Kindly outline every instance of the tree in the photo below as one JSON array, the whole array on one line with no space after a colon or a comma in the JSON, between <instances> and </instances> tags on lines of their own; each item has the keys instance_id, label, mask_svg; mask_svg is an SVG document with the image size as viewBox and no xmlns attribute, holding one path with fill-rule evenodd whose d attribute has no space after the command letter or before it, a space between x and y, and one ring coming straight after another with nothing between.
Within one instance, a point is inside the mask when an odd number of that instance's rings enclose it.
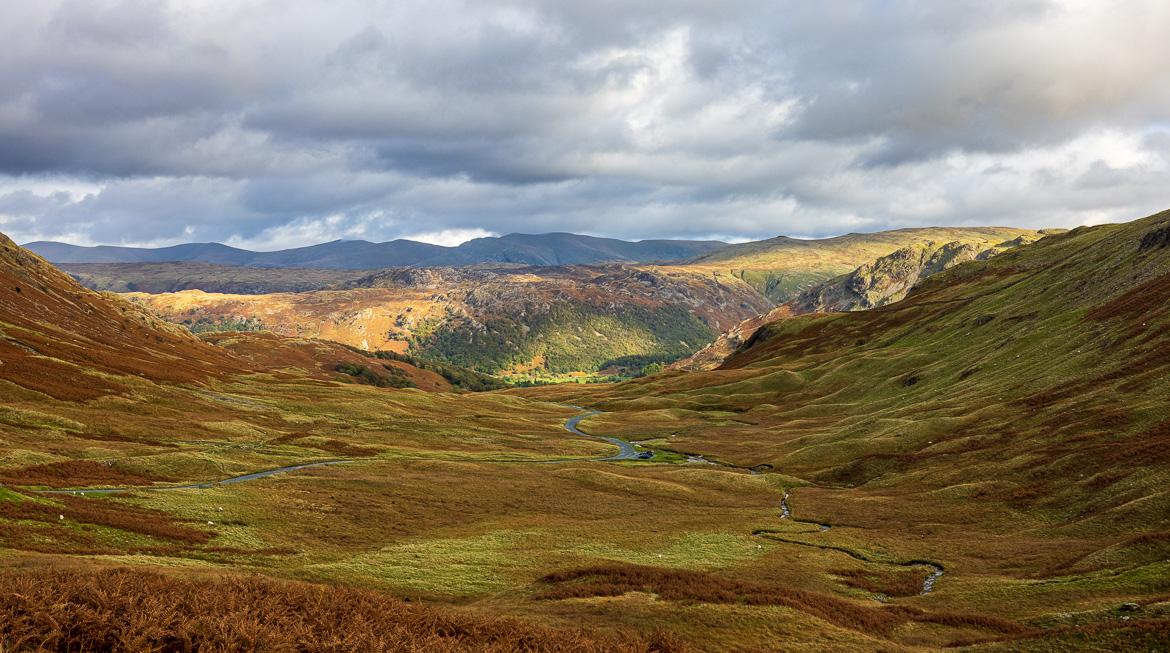
<instances>
[{"instance_id":1,"label":"tree","mask_svg":"<svg viewBox=\"0 0 1170 653\"><path fill-rule=\"evenodd\" d=\"M660 362L653 362L642 367L638 376L648 376L654 374L660 373L664 371L664 365Z\"/></svg>"}]
</instances>

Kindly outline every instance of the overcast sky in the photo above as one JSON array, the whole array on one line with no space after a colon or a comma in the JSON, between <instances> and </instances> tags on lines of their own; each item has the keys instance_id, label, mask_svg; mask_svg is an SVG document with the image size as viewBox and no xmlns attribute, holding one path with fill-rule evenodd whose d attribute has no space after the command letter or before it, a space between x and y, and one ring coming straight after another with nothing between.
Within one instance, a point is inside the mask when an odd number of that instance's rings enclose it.
<instances>
[{"instance_id":1,"label":"overcast sky","mask_svg":"<svg viewBox=\"0 0 1170 653\"><path fill-rule=\"evenodd\" d=\"M16 240L149 246L214 241L255 249L278 249L343 238L382 241L405 237L451 245L478 235L564 231L628 239L814 237L915 226L996 225L1036 228L1131 220L1170 207L1170 3L1150 0L666 0L123 0L0 0L0 230Z\"/></svg>"}]
</instances>

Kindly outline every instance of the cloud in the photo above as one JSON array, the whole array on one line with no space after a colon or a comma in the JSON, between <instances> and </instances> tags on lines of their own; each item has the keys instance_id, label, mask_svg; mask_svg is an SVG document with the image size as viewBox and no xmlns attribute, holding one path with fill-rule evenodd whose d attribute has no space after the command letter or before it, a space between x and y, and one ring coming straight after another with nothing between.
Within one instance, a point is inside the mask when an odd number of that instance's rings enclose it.
<instances>
[{"instance_id":1,"label":"cloud","mask_svg":"<svg viewBox=\"0 0 1170 653\"><path fill-rule=\"evenodd\" d=\"M897 0L616 2L586 5L566 0L414 0L377 5L357 0L236 3L127 0L1 2L7 19L0 26L0 228L21 242L43 238L90 244L161 244L209 239L267 249L342 238L381 240L422 234L452 241L467 234L563 231L627 238L812 236L930 224L1052 226L1135 218L1164 208L1170 157L1169 6L1135 0L977 0L956 4Z\"/></svg>"},{"instance_id":2,"label":"cloud","mask_svg":"<svg viewBox=\"0 0 1170 653\"><path fill-rule=\"evenodd\" d=\"M497 237L501 234L480 229L448 229L439 231L405 235L404 238L416 241L449 247L453 247L476 238Z\"/></svg>"}]
</instances>

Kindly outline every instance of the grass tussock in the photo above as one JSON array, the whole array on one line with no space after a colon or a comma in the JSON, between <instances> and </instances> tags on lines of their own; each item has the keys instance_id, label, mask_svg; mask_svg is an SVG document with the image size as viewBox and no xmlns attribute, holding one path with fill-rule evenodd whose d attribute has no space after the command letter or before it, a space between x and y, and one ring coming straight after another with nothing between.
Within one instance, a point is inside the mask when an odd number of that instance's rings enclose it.
<instances>
[{"instance_id":1,"label":"grass tussock","mask_svg":"<svg viewBox=\"0 0 1170 653\"><path fill-rule=\"evenodd\" d=\"M117 485L146 486L158 482L165 482L175 480L164 477L125 471L112 466L89 460L68 460L57 462L29 466L4 471L0 477L0 483L10 485L33 486L45 486L55 488L62 488L95 485Z\"/></svg>"},{"instance_id":2,"label":"grass tussock","mask_svg":"<svg viewBox=\"0 0 1170 653\"><path fill-rule=\"evenodd\" d=\"M1056 628L1017 634L986 638L974 638L951 642L951 647L965 647L998 642L1015 642L1032 639L1042 638L1047 646L1044 650L1084 650L1137 651L1141 650L1156 651L1170 643L1170 619L1149 619L1129 622L1109 622L1087 625ZM1007 650L1021 650L1013 648Z\"/></svg>"},{"instance_id":3,"label":"grass tussock","mask_svg":"<svg viewBox=\"0 0 1170 653\"><path fill-rule=\"evenodd\" d=\"M536 596L539 600L617 596L630 592L651 592L663 599L689 603L741 604L754 606L777 605L800 611L842 627L881 637L890 637L895 627L911 622L930 623L958 627L975 627L1002 634L1020 635L1034 630L1007 620L979 614L928 612L903 606L877 608L860 605L845 599L775 584L738 581L709 573L634 565L608 565L551 573L539 581L558 586Z\"/></svg>"},{"instance_id":4,"label":"grass tussock","mask_svg":"<svg viewBox=\"0 0 1170 653\"><path fill-rule=\"evenodd\" d=\"M301 432L283 435L268 441L267 444L272 445L287 444L318 449L327 452L352 457L370 457L378 455L384 449L372 447L365 447L336 438L323 441L314 440L314 434ZM299 441L306 437L307 440Z\"/></svg>"},{"instance_id":5,"label":"grass tussock","mask_svg":"<svg viewBox=\"0 0 1170 653\"><path fill-rule=\"evenodd\" d=\"M873 571L862 569L830 569L829 573L842 577L842 581L845 585L870 592L879 593L894 597L901 597L914 596L921 593L924 581L927 575L925 571L918 570L896 571Z\"/></svg>"},{"instance_id":6,"label":"grass tussock","mask_svg":"<svg viewBox=\"0 0 1170 653\"><path fill-rule=\"evenodd\" d=\"M53 495L51 503L33 500L0 502L0 542L7 548L50 553L91 554L113 554L131 550L150 550L152 540L170 543L169 550L179 545L190 547L206 544L215 536L214 532L193 528L176 522L186 521L160 510L145 509L103 498L95 499L69 495ZM110 541L99 532L100 528L122 531L123 536ZM127 548L124 534L138 534L141 546Z\"/></svg>"},{"instance_id":7,"label":"grass tussock","mask_svg":"<svg viewBox=\"0 0 1170 653\"><path fill-rule=\"evenodd\" d=\"M123 569L99 572L41 570L6 574L0 583L0 647L7 651L229 651L424 651L442 653L458 651L556 653L683 653L691 649L682 641L665 632L602 637L586 631L544 628L512 619L491 619L450 613L431 607L409 604L369 590L278 581L254 576L192 581L166 577L156 573Z\"/></svg>"}]
</instances>

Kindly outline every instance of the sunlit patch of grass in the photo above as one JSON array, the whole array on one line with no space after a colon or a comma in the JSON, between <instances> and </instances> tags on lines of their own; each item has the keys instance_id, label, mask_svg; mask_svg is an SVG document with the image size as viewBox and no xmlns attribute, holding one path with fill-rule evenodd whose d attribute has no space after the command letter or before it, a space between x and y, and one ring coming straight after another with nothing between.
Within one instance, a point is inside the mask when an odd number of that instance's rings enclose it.
<instances>
[{"instance_id":1,"label":"sunlit patch of grass","mask_svg":"<svg viewBox=\"0 0 1170 653\"><path fill-rule=\"evenodd\" d=\"M4 422L57 429L71 429L78 430L86 428L83 424L71 419L31 409L8 406L0 406L0 421Z\"/></svg>"},{"instance_id":2,"label":"sunlit patch of grass","mask_svg":"<svg viewBox=\"0 0 1170 653\"><path fill-rule=\"evenodd\" d=\"M159 568L176 568L197 569L211 571L221 571L236 570L236 565L213 562L203 558L185 557L174 555L158 555L132 554L130 555L102 555L88 556L93 560L120 565Z\"/></svg>"},{"instance_id":3,"label":"sunlit patch of grass","mask_svg":"<svg viewBox=\"0 0 1170 653\"><path fill-rule=\"evenodd\" d=\"M390 585L431 593L461 596L480 595L505 589L516 582L517 570L528 567L510 550L520 539L535 532L511 531L497 531L473 537L458 539L425 539L388 545L376 552L354 556L338 562L311 565L308 570L331 577L374 579Z\"/></svg>"},{"instance_id":4,"label":"sunlit patch of grass","mask_svg":"<svg viewBox=\"0 0 1170 653\"><path fill-rule=\"evenodd\" d=\"M681 569L718 569L740 564L774 549L776 545L742 535L715 533L685 533L668 541L650 545L643 549L627 548L604 542L582 543L557 552L579 556L586 559L616 561Z\"/></svg>"},{"instance_id":5,"label":"sunlit patch of grass","mask_svg":"<svg viewBox=\"0 0 1170 653\"><path fill-rule=\"evenodd\" d=\"M0 453L0 468L18 468L64 460L64 457L25 449L10 449Z\"/></svg>"},{"instance_id":6,"label":"sunlit patch of grass","mask_svg":"<svg viewBox=\"0 0 1170 653\"><path fill-rule=\"evenodd\" d=\"M201 426L217 434L239 438L254 439L262 439L270 435L267 431L259 429L252 425L241 421L225 421L221 422L203 422Z\"/></svg>"}]
</instances>

